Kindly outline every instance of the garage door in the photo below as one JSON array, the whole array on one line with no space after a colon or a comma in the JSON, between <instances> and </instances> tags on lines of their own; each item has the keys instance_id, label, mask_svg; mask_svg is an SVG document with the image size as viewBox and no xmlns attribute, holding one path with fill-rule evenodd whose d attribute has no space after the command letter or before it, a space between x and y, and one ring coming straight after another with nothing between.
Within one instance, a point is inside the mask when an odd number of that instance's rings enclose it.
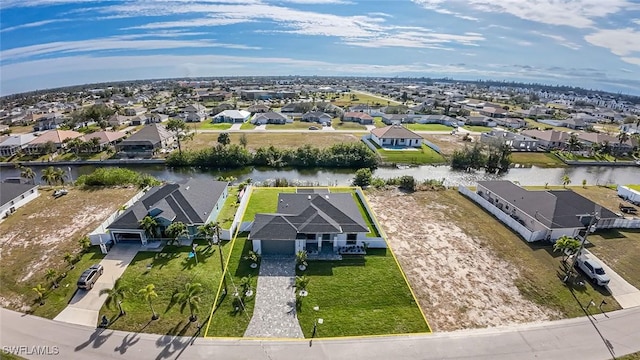
<instances>
[{"instance_id":1,"label":"garage door","mask_svg":"<svg viewBox=\"0 0 640 360\"><path fill-rule=\"evenodd\" d=\"M266 240L262 240L261 245L262 255L294 255L295 245L295 241L288 241Z\"/></svg>"},{"instance_id":2,"label":"garage door","mask_svg":"<svg viewBox=\"0 0 640 360\"><path fill-rule=\"evenodd\" d=\"M118 242L128 242L130 241L141 242L141 235L138 233L114 233L115 237Z\"/></svg>"}]
</instances>

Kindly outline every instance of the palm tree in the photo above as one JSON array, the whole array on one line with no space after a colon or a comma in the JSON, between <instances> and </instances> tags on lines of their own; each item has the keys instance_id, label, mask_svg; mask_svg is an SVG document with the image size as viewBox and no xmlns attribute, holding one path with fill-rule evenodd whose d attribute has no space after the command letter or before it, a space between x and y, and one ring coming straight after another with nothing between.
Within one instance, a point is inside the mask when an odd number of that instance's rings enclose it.
<instances>
[{"instance_id":1,"label":"palm tree","mask_svg":"<svg viewBox=\"0 0 640 360\"><path fill-rule=\"evenodd\" d=\"M54 173L56 181L55 180L56 184L64 185L67 178L66 172L61 168L56 168Z\"/></svg>"},{"instance_id":2,"label":"palm tree","mask_svg":"<svg viewBox=\"0 0 640 360\"><path fill-rule=\"evenodd\" d=\"M198 229L199 235L203 237L209 241L209 243L212 243L215 234L217 237L217 231L218 223L216 222L210 222L198 227Z\"/></svg>"},{"instance_id":3,"label":"palm tree","mask_svg":"<svg viewBox=\"0 0 640 360\"><path fill-rule=\"evenodd\" d=\"M158 224L156 220L152 217L148 215L139 221L140 226L144 229L146 234L150 237L153 237L156 233L158 226Z\"/></svg>"},{"instance_id":4,"label":"palm tree","mask_svg":"<svg viewBox=\"0 0 640 360\"><path fill-rule=\"evenodd\" d=\"M185 223L178 221L173 223L167 227L166 232L168 236L173 238L173 244L179 244L179 238L183 236L187 236L189 234L187 226Z\"/></svg>"},{"instance_id":5,"label":"palm tree","mask_svg":"<svg viewBox=\"0 0 640 360\"><path fill-rule=\"evenodd\" d=\"M46 280L51 280L54 288L56 288L58 287L57 278L57 271L54 269L50 268L46 270L45 277Z\"/></svg>"},{"instance_id":6,"label":"palm tree","mask_svg":"<svg viewBox=\"0 0 640 360\"><path fill-rule=\"evenodd\" d=\"M198 283L186 283L183 291L177 293L172 296L174 300L181 304L180 312L181 310L181 314L188 305L190 314L189 320L192 322L196 321L197 319L198 306L201 300L199 295L202 291L202 284Z\"/></svg>"},{"instance_id":7,"label":"palm tree","mask_svg":"<svg viewBox=\"0 0 640 360\"><path fill-rule=\"evenodd\" d=\"M63 258L68 265L70 269L73 269L74 267L74 257L71 253L67 252L68 253L65 253Z\"/></svg>"},{"instance_id":8,"label":"palm tree","mask_svg":"<svg viewBox=\"0 0 640 360\"><path fill-rule=\"evenodd\" d=\"M36 292L38 301L40 305L44 305L44 295L46 291L46 290L41 284L37 284L36 287L32 288L33 291Z\"/></svg>"},{"instance_id":9,"label":"palm tree","mask_svg":"<svg viewBox=\"0 0 640 360\"><path fill-rule=\"evenodd\" d=\"M147 286L139 290L138 292L148 303L152 312L152 320L156 320L160 317L158 315L155 311L152 304L152 299L157 297L158 296L156 292L155 291L155 285L153 284L148 284Z\"/></svg>"},{"instance_id":10,"label":"palm tree","mask_svg":"<svg viewBox=\"0 0 640 360\"><path fill-rule=\"evenodd\" d=\"M100 138L96 137L94 137L90 139L88 143L90 146L92 152L98 152L100 148Z\"/></svg>"},{"instance_id":11,"label":"palm tree","mask_svg":"<svg viewBox=\"0 0 640 360\"><path fill-rule=\"evenodd\" d=\"M35 183L35 177L36 175L32 168L28 167L22 167L21 165L20 170L21 170L20 177L27 179L28 181L33 183L34 185Z\"/></svg>"},{"instance_id":12,"label":"palm tree","mask_svg":"<svg viewBox=\"0 0 640 360\"><path fill-rule=\"evenodd\" d=\"M53 166L48 167L42 171L41 180L48 184L47 185L51 186L55 184L57 179L56 175L56 171Z\"/></svg>"},{"instance_id":13,"label":"palm tree","mask_svg":"<svg viewBox=\"0 0 640 360\"><path fill-rule=\"evenodd\" d=\"M580 149L582 145L576 134L571 134L568 140L567 141L567 145L570 152L572 153L575 151L580 150Z\"/></svg>"},{"instance_id":14,"label":"palm tree","mask_svg":"<svg viewBox=\"0 0 640 360\"><path fill-rule=\"evenodd\" d=\"M86 236L81 237L78 241L82 251L85 252L90 248L91 244L91 242L88 236L84 235Z\"/></svg>"},{"instance_id":15,"label":"palm tree","mask_svg":"<svg viewBox=\"0 0 640 360\"><path fill-rule=\"evenodd\" d=\"M108 296L105 303L107 308L111 308L111 305L115 303L119 309L119 315L122 316L126 314L122 307L122 303L128 291L128 289L123 286L120 279L116 280L112 289L102 289L99 294L101 295L105 294L109 295Z\"/></svg>"},{"instance_id":16,"label":"palm tree","mask_svg":"<svg viewBox=\"0 0 640 360\"><path fill-rule=\"evenodd\" d=\"M553 247L555 253L557 251L562 251L563 257L563 262L566 261L567 257L574 254L581 246L581 242L573 237L568 236L564 235L557 239Z\"/></svg>"},{"instance_id":17,"label":"palm tree","mask_svg":"<svg viewBox=\"0 0 640 360\"><path fill-rule=\"evenodd\" d=\"M565 173L562 177L563 188L564 187L565 187L571 183L571 180L569 176Z\"/></svg>"},{"instance_id":18,"label":"palm tree","mask_svg":"<svg viewBox=\"0 0 640 360\"><path fill-rule=\"evenodd\" d=\"M186 131L187 127L186 123L181 119L174 118L167 120L166 129L168 130L175 133L175 138L177 142L179 152L181 155L181 145L180 140L182 139L184 131Z\"/></svg>"},{"instance_id":19,"label":"palm tree","mask_svg":"<svg viewBox=\"0 0 640 360\"><path fill-rule=\"evenodd\" d=\"M620 142L620 144L623 144L629 141L630 140L630 136L625 131L621 131L618 135L617 137Z\"/></svg>"}]
</instances>

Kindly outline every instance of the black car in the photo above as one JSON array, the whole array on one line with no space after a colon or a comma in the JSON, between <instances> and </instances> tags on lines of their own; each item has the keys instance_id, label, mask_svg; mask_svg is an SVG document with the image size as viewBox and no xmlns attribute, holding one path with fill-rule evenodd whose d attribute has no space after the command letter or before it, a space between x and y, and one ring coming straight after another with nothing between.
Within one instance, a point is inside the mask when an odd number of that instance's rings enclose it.
<instances>
[{"instance_id":1,"label":"black car","mask_svg":"<svg viewBox=\"0 0 640 360\"><path fill-rule=\"evenodd\" d=\"M93 286L97 280L103 273L103 266L99 264L95 264L88 269L83 272L80 277L77 283L77 287L80 289L85 289L89 290L93 288Z\"/></svg>"}]
</instances>

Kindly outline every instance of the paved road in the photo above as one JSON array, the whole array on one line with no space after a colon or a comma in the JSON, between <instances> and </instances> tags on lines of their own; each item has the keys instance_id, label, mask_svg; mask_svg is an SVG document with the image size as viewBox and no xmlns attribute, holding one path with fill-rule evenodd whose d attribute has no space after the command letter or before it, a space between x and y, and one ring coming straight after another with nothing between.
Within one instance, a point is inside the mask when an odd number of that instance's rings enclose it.
<instances>
[{"instance_id":1,"label":"paved road","mask_svg":"<svg viewBox=\"0 0 640 360\"><path fill-rule=\"evenodd\" d=\"M58 314L54 319L58 321L94 327L97 323L100 309L106 300L107 295L100 295L99 292L103 289L110 289L118 278L120 278L140 248L140 244L124 244L120 243L113 247L100 263L104 268L104 273L96 282L92 290L78 290L65 309Z\"/></svg>"},{"instance_id":2,"label":"paved road","mask_svg":"<svg viewBox=\"0 0 640 360\"><path fill-rule=\"evenodd\" d=\"M260 340L183 338L164 335L138 334L98 329L55 321L18 313L4 309L0 309L0 346L58 346L59 356L33 356L34 359L142 359L289 359L347 359L490 359L494 360L513 359L607 359L612 357L604 343L604 338L610 343L616 356L640 351L640 307L611 312L606 319L601 313L591 320L586 317L559 321L500 328L495 328L423 335L325 340L308 340L272 341Z\"/></svg>"}]
</instances>

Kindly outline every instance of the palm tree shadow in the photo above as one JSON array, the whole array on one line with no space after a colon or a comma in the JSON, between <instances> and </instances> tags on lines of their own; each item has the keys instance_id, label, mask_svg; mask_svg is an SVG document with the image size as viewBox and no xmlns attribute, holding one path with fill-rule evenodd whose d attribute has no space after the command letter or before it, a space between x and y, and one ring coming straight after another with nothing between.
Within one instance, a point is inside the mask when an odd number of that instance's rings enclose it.
<instances>
[{"instance_id":1,"label":"palm tree shadow","mask_svg":"<svg viewBox=\"0 0 640 360\"><path fill-rule=\"evenodd\" d=\"M90 336L88 340L78 346L73 350L77 352L81 350L93 343L93 348L98 348L104 344L113 333L112 331L106 335L102 335L102 333L107 330L103 328L97 328Z\"/></svg>"},{"instance_id":2,"label":"palm tree shadow","mask_svg":"<svg viewBox=\"0 0 640 360\"><path fill-rule=\"evenodd\" d=\"M135 334L128 334L122 339L122 343L113 350L115 351L119 351L120 355L125 354L129 347L130 347L136 344L140 339L138 334L134 333ZM129 336L133 336L130 338L129 340Z\"/></svg>"},{"instance_id":3,"label":"palm tree shadow","mask_svg":"<svg viewBox=\"0 0 640 360\"><path fill-rule=\"evenodd\" d=\"M162 336L156 340L156 346L160 347L165 346L162 350L156 357L157 360L164 359L171 357L177 352L179 351L181 352L176 357L177 359L179 356L189 343L190 340L182 337L188 329L191 323L188 321L176 335L171 335L170 333L176 331L184 321L181 321L172 328L167 335Z\"/></svg>"}]
</instances>

